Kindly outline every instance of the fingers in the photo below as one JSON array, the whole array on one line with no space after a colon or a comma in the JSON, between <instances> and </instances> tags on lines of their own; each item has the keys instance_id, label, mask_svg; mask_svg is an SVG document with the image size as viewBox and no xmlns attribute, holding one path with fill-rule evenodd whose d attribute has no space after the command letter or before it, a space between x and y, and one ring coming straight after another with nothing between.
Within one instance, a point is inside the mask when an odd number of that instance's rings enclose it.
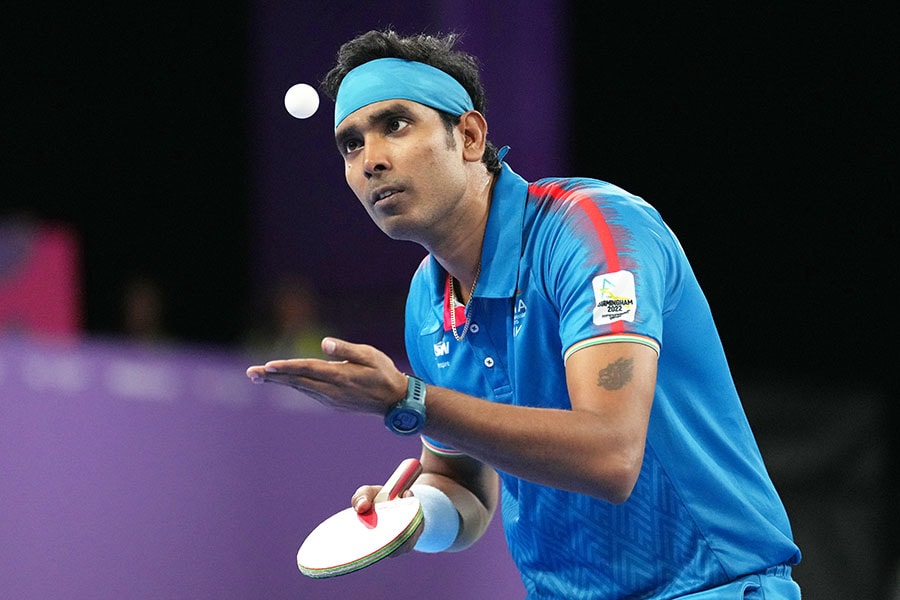
<instances>
[{"instance_id":1,"label":"fingers","mask_svg":"<svg viewBox=\"0 0 900 600\"><path fill-rule=\"evenodd\" d=\"M246 375L254 383L263 383L270 382L294 386L296 378L304 378L308 380L330 379L329 373L333 372L332 366L344 363L336 363L332 361L324 361L320 359L300 359L293 359L272 360L262 365L251 366L246 371Z\"/></svg>"},{"instance_id":2,"label":"fingers","mask_svg":"<svg viewBox=\"0 0 900 600\"><path fill-rule=\"evenodd\" d=\"M354 344L332 337L327 337L322 340L321 345L323 352L329 357L336 360L328 361L323 361L319 359L307 359L301 358L272 360L262 365L257 365L249 367L246 372L247 377L254 383L274 382L279 383L288 383L282 375L287 374L302 375L306 377L311 377L329 363L335 363L344 364L350 362L365 365L371 365L371 347L358 344Z\"/></svg>"},{"instance_id":3,"label":"fingers","mask_svg":"<svg viewBox=\"0 0 900 600\"><path fill-rule=\"evenodd\" d=\"M351 505L359 515L366 513L374 508L374 498L383 487L379 485L368 485L359 487L353 495L351 501ZM424 528L424 519L407 541L401 546L389 555L393 557L407 553L413 550ZM413 493L408 489L402 495L402 497L412 497Z\"/></svg>"},{"instance_id":4,"label":"fingers","mask_svg":"<svg viewBox=\"0 0 900 600\"><path fill-rule=\"evenodd\" d=\"M246 376L250 379L252 383L257 384L265 383L265 367L261 365L249 367L246 371Z\"/></svg>"},{"instance_id":5,"label":"fingers","mask_svg":"<svg viewBox=\"0 0 900 600\"><path fill-rule=\"evenodd\" d=\"M322 342L322 347L328 359L304 358L270 361L263 365L252 366L245 372L253 383L269 382L289 386L299 391L311 393L319 402L332 407L383 415L387 408L405 395L407 388L407 377L396 368L391 359L384 353L371 346L352 343L328 336Z\"/></svg>"},{"instance_id":6,"label":"fingers","mask_svg":"<svg viewBox=\"0 0 900 600\"><path fill-rule=\"evenodd\" d=\"M330 356L334 356L338 346L338 340L334 338L327 337L322 340L321 345L322 350L326 355Z\"/></svg>"},{"instance_id":7,"label":"fingers","mask_svg":"<svg viewBox=\"0 0 900 600\"><path fill-rule=\"evenodd\" d=\"M378 492L381 490L382 486L367 485L359 487L351 499L351 505L356 511L358 513L362 514L367 512L373 508L374 504L374 499Z\"/></svg>"},{"instance_id":8,"label":"fingers","mask_svg":"<svg viewBox=\"0 0 900 600\"><path fill-rule=\"evenodd\" d=\"M353 363L368 366L375 366L377 360L374 348L368 345L351 343L334 337L325 337L321 343L321 347L324 354L335 360Z\"/></svg>"},{"instance_id":9,"label":"fingers","mask_svg":"<svg viewBox=\"0 0 900 600\"><path fill-rule=\"evenodd\" d=\"M382 488L383 486L366 485L357 489L351 499L351 505L355 508L357 513L364 513L371 509L374 504L374 499ZM402 498L407 498L415 496L411 490L406 490L401 495Z\"/></svg>"}]
</instances>

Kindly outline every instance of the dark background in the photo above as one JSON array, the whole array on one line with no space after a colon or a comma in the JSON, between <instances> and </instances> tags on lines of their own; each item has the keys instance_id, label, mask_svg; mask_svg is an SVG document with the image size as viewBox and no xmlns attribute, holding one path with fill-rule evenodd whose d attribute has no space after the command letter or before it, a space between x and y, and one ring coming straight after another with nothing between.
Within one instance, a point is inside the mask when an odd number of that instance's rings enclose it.
<instances>
[{"instance_id":1,"label":"dark background","mask_svg":"<svg viewBox=\"0 0 900 600\"><path fill-rule=\"evenodd\" d=\"M710 300L733 363L788 372L799 369L841 379L858 377L860 369L877 378L884 358L886 325L896 323L880 274L889 272L896 252L896 121L893 114L898 89L888 59L896 49L885 16L856 5L802 9L790 3L777 9L745 6L686 8L676 4L655 12L603 7L577 12L576 56L592 57L575 63L575 170L611 180L646 198L658 208L681 239Z\"/></svg>"},{"instance_id":2,"label":"dark background","mask_svg":"<svg viewBox=\"0 0 900 600\"><path fill-rule=\"evenodd\" d=\"M609 180L650 201L678 234L712 305L728 355L738 375L779 387L782 381L807 381L819 390L839 389L885 400L860 434L890 448L889 476L872 492L887 500L897 497L895 270L897 237L897 21L867 4L754 6L633 8L611 3L570 3L564 21L569 89L558 91L570 108L565 130L568 171L525 175L583 175ZM34 4L11 7L2 21L3 177L0 218L31 218L71 225L82 243L85 331L100 336L120 334L122 285L133 274L147 274L162 283L166 294L166 326L173 337L188 343L239 345L257 311L262 282L272 274L256 272L258 206L254 203L255 165L262 159L251 142L259 108L253 101L255 37L252 4L202 2L68 6ZM822 412L816 392L803 394L792 427L815 444L817 433L801 417ZM391 289L366 286L366 297L396 296L396 273L390 273ZM895 556L896 522L891 518L882 544ZM324 290L346 291L321 277L314 282ZM513 63L518 46L498 38ZM315 260L327 260L330 248L322 248Z\"/></svg>"},{"instance_id":3,"label":"dark background","mask_svg":"<svg viewBox=\"0 0 900 600\"><path fill-rule=\"evenodd\" d=\"M708 295L733 362L754 367L812 371L831 377L882 377L894 323L888 277L896 250L896 137L895 23L867 6L754 8L748 7L637 9L575 3L567 13L570 44L569 173L606 179L640 195L658 207L683 242ZM146 273L161 280L168 292L167 322L173 334L186 340L222 343L239 341L253 297L251 206L248 136L251 119L247 5L162 3L92 7L18 7L4 23L4 188L1 214L24 213L74 225L83 243L86 328L93 332L115 332L119 325L119 283L132 273Z\"/></svg>"},{"instance_id":4,"label":"dark background","mask_svg":"<svg viewBox=\"0 0 900 600\"><path fill-rule=\"evenodd\" d=\"M167 324L173 334L186 340L231 343L239 338L242 310L250 281L247 267L249 244L245 222L250 211L245 163L246 107L244 27L246 16L237 3L222 11L213 3L129 3L39 4L18 5L4 22L5 115L5 178L11 185L1 201L5 213L25 213L40 219L61 221L74 226L83 244L85 328L94 333L114 333L121 327L121 296L126 279L139 274L157 279L166 288Z\"/></svg>"}]
</instances>

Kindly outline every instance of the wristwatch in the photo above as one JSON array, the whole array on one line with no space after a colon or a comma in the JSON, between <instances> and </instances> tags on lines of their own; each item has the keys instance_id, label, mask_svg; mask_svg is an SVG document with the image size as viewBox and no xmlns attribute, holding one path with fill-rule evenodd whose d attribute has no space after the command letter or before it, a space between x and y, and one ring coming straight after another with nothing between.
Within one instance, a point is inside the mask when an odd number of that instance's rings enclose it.
<instances>
[{"instance_id":1,"label":"wristwatch","mask_svg":"<svg viewBox=\"0 0 900 600\"><path fill-rule=\"evenodd\" d=\"M412 435L422 430L426 421L425 403L426 389L425 383L417 377L408 375L408 386L406 396L391 407L385 416L385 424L388 429L400 435Z\"/></svg>"}]
</instances>

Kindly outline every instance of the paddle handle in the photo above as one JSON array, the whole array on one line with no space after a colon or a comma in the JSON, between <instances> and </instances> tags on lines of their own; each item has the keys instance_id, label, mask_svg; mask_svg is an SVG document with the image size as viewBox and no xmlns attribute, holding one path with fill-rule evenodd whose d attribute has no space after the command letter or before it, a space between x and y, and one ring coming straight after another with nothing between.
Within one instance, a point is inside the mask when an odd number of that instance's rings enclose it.
<instances>
[{"instance_id":1,"label":"paddle handle","mask_svg":"<svg viewBox=\"0 0 900 600\"><path fill-rule=\"evenodd\" d=\"M376 503L389 500L393 500L409 489L422 471L422 467L418 459L412 458L403 460L373 500Z\"/></svg>"}]
</instances>

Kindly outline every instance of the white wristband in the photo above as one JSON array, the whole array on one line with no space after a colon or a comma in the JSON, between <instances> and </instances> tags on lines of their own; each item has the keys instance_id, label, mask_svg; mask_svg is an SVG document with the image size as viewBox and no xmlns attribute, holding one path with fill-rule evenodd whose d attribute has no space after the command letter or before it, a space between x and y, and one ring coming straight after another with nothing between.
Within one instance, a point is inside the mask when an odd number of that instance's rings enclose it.
<instances>
[{"instance_id":1,"label":"white wristband","mask_svg":"<svg viewBox=\"0 0 900 600\"><path fill-rule=\"evenodd\" d=\"M459 514L449 497L437 488L426 484L414 484L410 489L421 504L424 517L424 528L414 547L417 551L428 553L437 553L448 549L454 542L458 536L460 525L460 519Z\"/></svg>"}]
</instances>

